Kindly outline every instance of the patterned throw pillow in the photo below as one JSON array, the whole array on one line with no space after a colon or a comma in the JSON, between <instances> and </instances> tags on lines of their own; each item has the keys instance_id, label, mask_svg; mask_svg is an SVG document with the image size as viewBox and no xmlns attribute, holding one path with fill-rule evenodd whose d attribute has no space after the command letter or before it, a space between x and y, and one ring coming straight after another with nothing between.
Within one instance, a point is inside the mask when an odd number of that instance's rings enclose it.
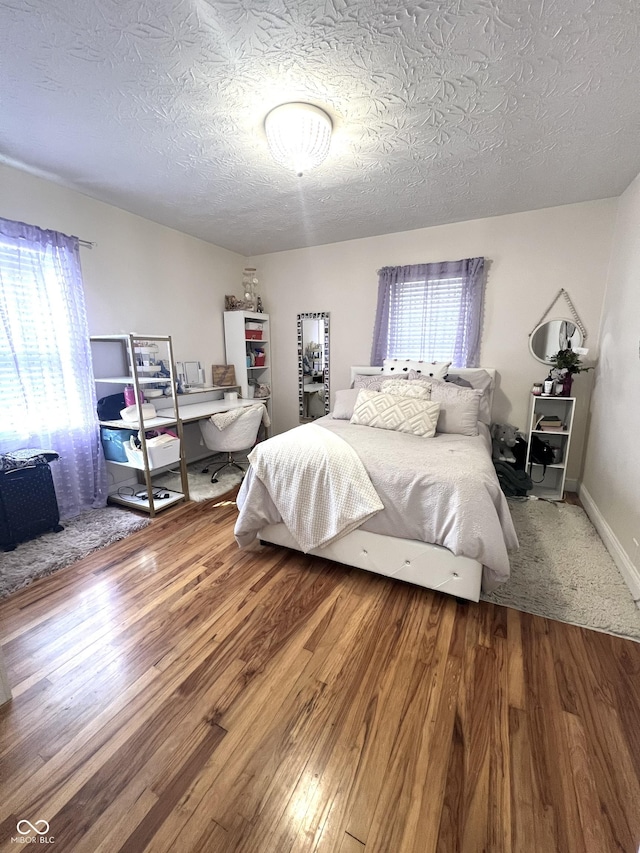
<instances>
[{"instance_id":1,"label":"patterned throw pillow","mask_svg":"<svg viewBox=\"0 0 640 853\"><path fill-rule=\"evenodd\" d=\"M406 397L415 397L423 399L431 399L431 386L424 382L419 382L399 381L395 378L388 379L382 383L381 392L388 393Z\"/></svg>"},{"instance_id":2,"label":"patterned throw pillow","mask_svg":"<svg viewBox=\"0 0 640 853\"><path fill-rule=\"evenodd\" d=\"M380 391L384 381L388 381L389 377L382 374L376 375L367 375L357 374L354 378L353 388L363 388L374 391ZM406 376L393 377L395 378L402 379L406 379Z\"/></svg>"},{"instance_id":3,"label":"patterned throw pillow","mask_svg":"<svg viewBox=\"0 0 640 853\"><path fill-rule=\"evenodd\" d=\"M352 417L350 422L354 424L366 425L371 427L408 433L427 438L434 436L439 410L439 405L423 399L399 396L360 389Z\"/></svg>"},{"instance_id":4,"label":"patterned throw pillow","mask_svg":"<svg viewBox=\"0 0 640 853\"><path fill-rule=\"evenodd\" d=\"M384 359L383 364L383 374L398 376L407 375L410 371L414 371L426 377L434 378L443 380L447 374L452 362L431 362L406 359Z\"/></svg>"}]
</instances>

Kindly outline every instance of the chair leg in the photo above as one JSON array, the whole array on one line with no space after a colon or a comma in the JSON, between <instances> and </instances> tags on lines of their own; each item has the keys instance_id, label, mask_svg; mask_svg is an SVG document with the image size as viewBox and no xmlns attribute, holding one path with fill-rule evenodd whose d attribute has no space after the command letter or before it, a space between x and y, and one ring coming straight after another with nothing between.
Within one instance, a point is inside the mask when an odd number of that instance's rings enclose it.
<instances>
[{"instance_id":1,"label":"chair leg","mask_svg":"<svg viewBox=\"0 0 640 853\"><path fill-rule=\"evenodd\" d=\"M223 454L221 453L217 453L213 455L213 456L203 469L202 468L200 473L204 474L209 473L209 468L210 470L211 465L215 464L219 461L219 457Z\"/></svg>"},{"instance_id":2,"label":"chair leg","mask_svg":"<svg viewBox=\"0 0 640 853\"><path fill-rule=\"evenodd\" d=\"M214 483L218 482L218 474L223 470L228 467L237 468L243 475L247 472L240 464L236 462L231 453L229 453L227 460L223 464L219 465L213 473L211 478L211 482Z\"/></svg>"}]
</instances>

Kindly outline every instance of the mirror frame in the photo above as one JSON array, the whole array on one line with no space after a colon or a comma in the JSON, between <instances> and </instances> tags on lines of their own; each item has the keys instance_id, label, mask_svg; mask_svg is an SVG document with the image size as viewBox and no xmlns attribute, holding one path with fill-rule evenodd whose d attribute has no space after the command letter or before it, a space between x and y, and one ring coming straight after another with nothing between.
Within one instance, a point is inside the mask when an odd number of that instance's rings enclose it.
<instances>
[{"instance_id":1,"label":"mirror frame","mask_svg":"<svg viewBox=\"0 0 640 853\"><path fill-rule=\"evenodd\" d=\"M323 395L324 415L329 414L330 404L329 357L330 359L329 334L330 326L329 322L330 312L309 312L297 314L298 367L299 422L307 422L312 419L304 418L304 375L303 358L304 352L303 329L303 320L308 319L323 320L323 340L324 354L323 377Z\"/></svg>"},{"instance_id":2,"label":"mirror frame","mask_svg":"<svg viewBox=\"0 0 640 853\"><path fill-rule=\"evenodd\" d=\"M541 363L548 365L554 364L550 360L543 358L536 354L533 348L533 340L535 335L541 328L550 323L557 322L566 322L570 323L576 327L576 331L580 334L581 339L577 346L583 346L585 336L582 330L575 320L567 317L555 317L550 319L546 319L540 322L532 331L529 336L529 347L530 353L534 359ZM559 348L559 341L558 343L558 350Z\"/></svg>"}]
</instances>

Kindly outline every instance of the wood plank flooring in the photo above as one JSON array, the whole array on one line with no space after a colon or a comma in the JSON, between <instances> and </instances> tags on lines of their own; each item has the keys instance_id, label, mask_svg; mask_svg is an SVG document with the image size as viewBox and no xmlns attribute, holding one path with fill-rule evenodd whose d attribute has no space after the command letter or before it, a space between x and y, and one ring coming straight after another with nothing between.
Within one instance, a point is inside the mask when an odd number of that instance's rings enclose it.
<instances>
[{"instance_id":1,"label":"wood plank flooring","mask_svg":"<svg viewBox=\"0 0 640 853\"><path fill-rule=\"evenodd\" d=\"M523 853L637 853L640 842L640 644L483 603L463 605L445 596L270 546L239 552L232 537L235 504L223 501L187 505L159 516L148 528L0 602L0 631L15 699L0 710L0 851L17 849L17 821L48 821L52 850L76 853L283 853L305 851L323 853Z\"/></svg>"}]
</instances>

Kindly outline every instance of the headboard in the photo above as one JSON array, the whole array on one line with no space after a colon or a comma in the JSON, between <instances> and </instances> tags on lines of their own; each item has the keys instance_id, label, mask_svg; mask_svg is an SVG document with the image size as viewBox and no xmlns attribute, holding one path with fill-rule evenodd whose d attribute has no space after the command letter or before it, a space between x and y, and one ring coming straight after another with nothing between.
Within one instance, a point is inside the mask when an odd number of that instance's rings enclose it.
<instances>
[{"instance_id":1,"label":"headboard","mask_svg":"<svg viewBox=\"0 0 640 853\"><path fill-rule=\"evenodd\" d=\"M490 407L492 408L497 372L495 368L481 367L483 368L454 368L448 372L452 375L464 378L468 375L479 369L484 370L490 376L492 381L489 389ZM352 385L356 375L377 375L382 373L383 368L379 366L350 366L351 383Z\"/></svg>"}]
</instances>

